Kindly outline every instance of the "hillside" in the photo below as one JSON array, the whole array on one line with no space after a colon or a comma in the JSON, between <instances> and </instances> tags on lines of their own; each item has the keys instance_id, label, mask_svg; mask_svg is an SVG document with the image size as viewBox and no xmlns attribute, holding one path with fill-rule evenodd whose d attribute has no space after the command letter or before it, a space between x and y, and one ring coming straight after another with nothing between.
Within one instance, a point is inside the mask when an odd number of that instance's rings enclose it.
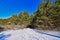
<instances>
[{"instance_id":1,"label":"hillside","mask_svg":"<svg viewBox=\"0 0 60 40\"><path fill-rule=\"evenodd\" d=\"M22 12L17 15L17 14L12 15L10 18L4 19L0 19L0 29L16 29L25 28L29 27L27 28L32 28L42 30L53 30L60 31L60 0L56 0L56 1L52 3L50 0L44 0L46 1L42 1L35 12L31 15L29 15L28 11ZM24 28L24 26L25 26L25 27Z\"/></svg>"}]
</instances>

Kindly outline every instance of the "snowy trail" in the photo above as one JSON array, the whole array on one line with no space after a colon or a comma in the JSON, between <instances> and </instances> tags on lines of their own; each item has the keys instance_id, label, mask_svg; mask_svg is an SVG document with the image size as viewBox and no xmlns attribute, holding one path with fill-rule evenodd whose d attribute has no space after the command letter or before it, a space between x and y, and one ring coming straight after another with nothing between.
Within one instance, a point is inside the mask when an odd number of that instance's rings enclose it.
<instances>
[{"instance_id":1,"label":"snowy trail","mask_svg":"<svg viewBox=\"0 0 60 40\"><path fill-rule=\"evenodd\" d=\"M58 33L54 32L56 33L49 32L51 33L47 32L42 32L39 30L34 30L37 32L41 34L44 34L55 37L60 38L60 32Z\"/></svg>"},{"instance_id":2,"label":"snowy trail","mask_svg":"<svg viewBox=\"0 0 60 40\"><path fill-rule=\"evenodd\" d=\"M41 32L37 30L26 28L24 29L15 30L5 31L0 33L0 40L60 40L60 35L55 35L54 33L50 34L52 33L42 32ZM59 32L58 34L60 34Z\"/></svg>"}]
</instances>

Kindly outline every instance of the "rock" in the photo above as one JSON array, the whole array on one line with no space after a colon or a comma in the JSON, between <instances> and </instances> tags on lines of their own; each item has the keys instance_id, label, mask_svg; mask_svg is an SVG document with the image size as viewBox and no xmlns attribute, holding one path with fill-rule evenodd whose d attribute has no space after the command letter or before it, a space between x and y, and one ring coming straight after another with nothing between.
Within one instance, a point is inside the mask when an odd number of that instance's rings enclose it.
<instances>
[{"instance_id":1,"label":"rock","mask_svg":"<svg viewBox=\"0 0 60 40\"><path fill-rule=\"evenodd\" d=\"M0 32L4 30L4 28L0 26Z\"/></svg>"}]
</instances>

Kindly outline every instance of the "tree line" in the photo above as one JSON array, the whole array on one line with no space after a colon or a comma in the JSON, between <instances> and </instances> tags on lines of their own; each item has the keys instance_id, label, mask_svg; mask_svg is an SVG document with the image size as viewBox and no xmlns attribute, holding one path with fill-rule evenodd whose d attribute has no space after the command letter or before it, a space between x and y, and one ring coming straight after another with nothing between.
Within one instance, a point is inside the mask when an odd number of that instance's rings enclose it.
<instances>
[{"instance_id":1,"label":"tree line","mask_svg":"<svg viewBox=\"0 0 60 40\"><path fill-rule=\"evenodd\" d=\"M29 25L30 21L30 14L29 16L28 12L21 12L21 13L17 15L18 14L11 15L13 16L7 19L0 19L0 25L9 25L13 24L17 25L20 24L18 25L23 24L27 24L28 23Z\"/></svg>"},{"instance_id":2,"label":"tree line","mask_svg":"<svg viewBox=\"0 0 60 40\"><path fill-rule=\"evenodd\" d=\"M7 19L0 19L0 25L9 25L13 24L18 25L25 24L26 26L26 24L31 26L33 28L46 30L49 29L50 30L55 29L56 30L60 30L60 0L56 0L56 1L52 3L51 0L43 0L40 5L37 9L38 10L34 12L33 15L29 15L29 13L27 12L22 12L18 15L14 14L16 15L11 15L13 16Z\"/></svg>"}]
</instances>

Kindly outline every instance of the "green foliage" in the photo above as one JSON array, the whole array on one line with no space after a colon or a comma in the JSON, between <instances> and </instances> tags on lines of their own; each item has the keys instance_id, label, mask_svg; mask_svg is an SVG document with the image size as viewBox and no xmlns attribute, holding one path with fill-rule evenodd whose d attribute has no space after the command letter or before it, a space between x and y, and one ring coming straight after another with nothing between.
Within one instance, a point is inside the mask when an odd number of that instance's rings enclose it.
<instances>
[{"instance_id":1,"label":"green foliage","mask_svg":"<svg viewBox=\"0 0 60 40\"><path fill-rule=\"evenodd\" d=\"M17 24L22 25L20 24L30 25L28 24L32 25L32 29L34 26L34 28L47 30L47 29L52 30L53 29L60 28L60 0L56 0L56 2L52 3L51 4L50 0L44 0L40 5L37 10L34 14L30 16L28 13L29 12L21 12L20 14L16 15L11 15L13 16L7 19L0 19L0 25L12 25L10 24L19 25Z\"/></svg>"},{"instance_id":2,"label":"green foliage","mask_svg":"<svg viewBox=\"0 0 60 40\"><path fill-rule=\"evenodd\" d=\"M30 17L28 13L29 12L23 12L21 13L20 13L18 17L19 19L20 25L21 23L25 24L26 23L27 24L28 23L29 25L30 21Z\"/></svg>"},{"instance_id":3,"label":"green foliage","mask_svg":"<svg viewBox=\"0 0 60 40\"><path fill-rule=\"evenodd\" d=\"M13 25L24 24L29 24L30 22L30 14L29 16L28 12L23 12L18 15L11 15L13 16L7 19L0 19L0 24L2 25L5 24L3 25L8 25L15 24Z\"/></svg>"},{"instance_id":4,"label":"green foliage","mask_svg":"<svg viewBox=\"0 0 60 40\"><path fill-rule=\"evenodd\" d=\"M41 3L41 5L38 7L38 10L34 13L35 15L31 23L32 26L34 26L35 28L37 28L37 29L50 29L51 30L51 29L57 28L57 27L60 27L60 0L56 0L56 2L55 3L51 3L50 0L45 0L44 2ZM46 1L46 2L45 2Z\"/></svg>"}]
</instances>

